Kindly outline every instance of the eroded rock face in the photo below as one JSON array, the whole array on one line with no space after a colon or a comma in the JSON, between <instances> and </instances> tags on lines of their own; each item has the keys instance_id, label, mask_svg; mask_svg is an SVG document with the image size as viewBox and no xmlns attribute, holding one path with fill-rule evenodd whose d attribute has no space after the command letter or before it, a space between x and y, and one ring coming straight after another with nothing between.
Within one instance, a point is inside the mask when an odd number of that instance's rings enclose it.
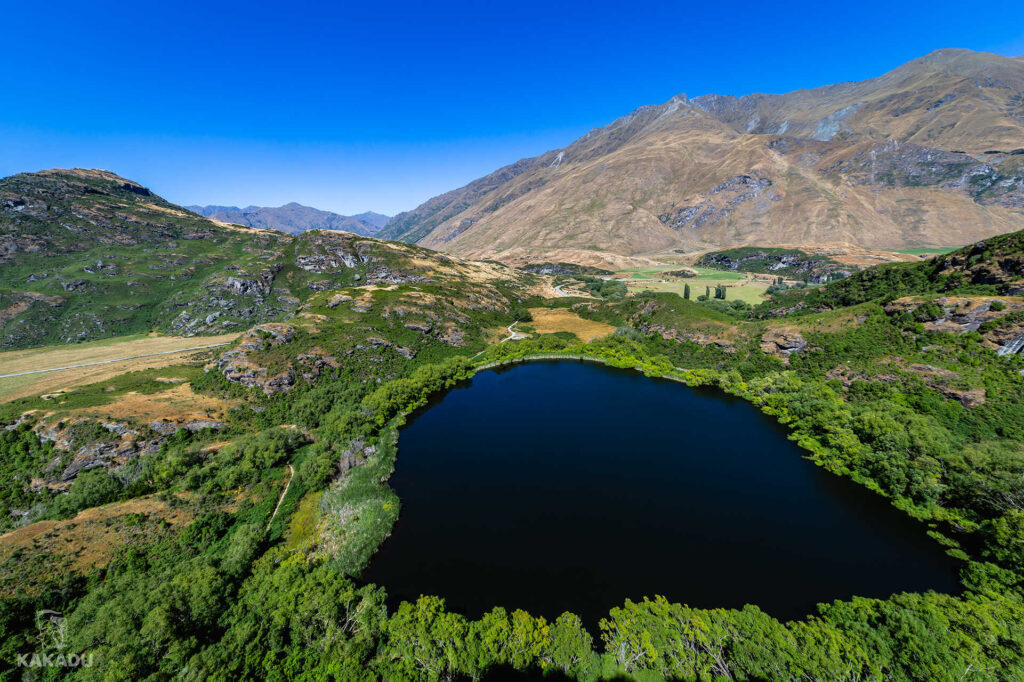
<instances>
[{"instance_id":1,"label":"eroded rock face","mask_svg":"<svg viewBox=\"0 0 1024 682\"><path fill-rule=\"evenodd\" d=\"M215 364L228 380L249 387L258 387L268 395L279 392L287 392L295 384L295 376L291 367L274 375L268 375L268 368L260 365L251 354L270 347L279 346L292 342L296 332L295 328L285 323L265 323L252 328L247 332L239 346L223 353L218 359Z\"/></svg>"},{"instance_id":2,"label":"eroded rock face","mask_svg":"<svg viewBox=\"0 0 1024 682\"><path fill-rule=\"evenodd\" d=\"M149 426L150 429L164 435L171 435L182 429L186 430L193 433L206 429L219 430L224 428L225 424L218 420L195 420L184 422L177 422L164 419L151 422Z\"/></svg>"},{"instance_id":3,"label":"eroded rock face","mask_svg":"<svg viewBox=\"0 0 1024 682\"><path fill-rule=\"evenodd\" d=\"M885 309L888 314L916 313L932 302L941 312L932 319L925 319L922 323L927 332L945 332L961 334L971 331L979 331L982 335L984 345L1002 355L1024 352L1024 320L1015 320L1012 314L1024 312L1024 301L1007 297L970 297L948 296L929 302L913 297L903 297L888 304Z\"/></svg>"},{"instance_id":4,"label":"eroded rock face","mask_svg":"<svg viewBox=\"0 0 1024 682\"><path fill-rule=\"evenodd\" d=\"M772 202L781 200L781 196L772 189L773 181L757 173L752 173L732 177L709 190L705 195L693 203L675 207L670 211L659 216L659 220L666 225L677 230L686 228L695 229L713 225L726 218L741 204L758 200L763 201L765 209Z\"/></svg>"},{"instance_id":5,"label":"eroded rock face","mask_svg":"<svg viewBox=\"0 0 1024 682\"><path fill-rule=\"evenodd\" d=\"M432 280L423 275L415 273L405 273L397 271L385 266L376 266L368 273L367 280L368 284L380 285L384 285L410 283L430 283Z\"/></svg>"},{"instance_id":6,"label":"eroded rock face","mask_svg":"<svg viewBox=\"0 0 1024 682\"><path fill-rule=\"evenodd\" d=\"M330 298L327 304L330 309L335 308L342 303L347 302L353 300L352 296L343 294L336 294Z\"/></svg>"},{"instance_id":7,"label":"eroded rock face","mask_svg":"<svg viewBox=\"0 0 1024 682\"><path fill-rule=\"evenodd\" d=\"M429 269L411 265L403 265L400 270L393 264L387 263L389 259L379 254L381 247L379 242L360 239L354 234L338 232L318 232L303 234L304 241L301 252L294 257L296 266L308 272L326 275L340 275L340 281L328 281L311 284L314 289L323 290L349 285L387 285L407 283L426 283L431 281L427 276Z\"/></svg>"},{"instance_id":8,"label":"eroded rock face","mask_svg":"<svg viewBox=\"0 0 1024 682\"><path fill-rule=\"evenodd\" d=\"M377 450L375 446L366 444L363 438L357 438L348 445L343 452L339 460L336 480L340 480L346 477L349 471L355 467L364 463L366 459L376 454Z\"/></svg>"},{"instance_id":9,"label":"eroded rock face","mask_svg":"<svg viewBox=\"0 0 1024 682\"><path fill-rule=\"evenodd\" d=\"M774 329L766 332L762 335L760 347L763 352L778 358L785 364L789 364L789 356L802 351L807 348L808 344L798 330Z\"/></svg>"},{"instance_id":10,"label":"eroded rock face","mask_svg":"<svg viewBox=\"0 0 1024 682\"><path fill-rule=\"evenodd\" d=\"M966 408L971 409L984 403L986 399L986 391L982 388L965 388L954 385L962 379L958 373L944 368L922 363L908 363L904 358L897 356L890 356L883 361L884 364L890 364L898 367L905 371L922 379L929 388L937 391L947 398L957 400ZM894 381L900 378L894 375L885 375Z\"/></svg>"},{"instance_id":11,"label":"eroded rock face","mask_svg":"<svg viewBox=\"0 0 1024 682\"><path fill-rule=\"evenodd\" d=\"M296 257L296 265L304 270L319 274L334 273L344 268L356 268L359 264L356 255L339 248L332 249L326 254L319 254L300 256Z\"/></svg>"},{"instance_id":12,"label":"eroded rock face","mask_svg":"<svg viewBox=\"0 0 1024 682\"><path fill-rule=\"evenodd\" d=\"M248 354L243 349L234 349L224 353L217 361L216 366L228 380L249 387L261 388L267 396L279 392L287 392L294 384L294 376L290 369L272 376L268 376L268 370L249 358Z\"/></svg>"},{"instance_id":13,"label":"eroded rock face","mask_svg":"<svg viewBox=\"0 0 1024 682\"><path fill-rule=\"evenodd\" d=\"M157 453L167 434L154 429L137 428L122 422L103 422L99 424L107 434L99 436L93 431L87 431L90 435L83 438L81 429L96 424L91 420L83 418L51 423L41 420L32 429L42 441L50 441L58 453L43 470L44 477L33 479L33 486L37 488L45 487L54 490L66 490L80 473L99 468L120 469L139 456Z\"/></svg>"},{"instance_id":14,"label":"eroded rock face","mask_svg":"<svg viewBox=\"0 0 1024 682\"><path fill-rule=\"evenodd\" d=\"M960 379L959 375L953 371L931 365L919 363L913 363L906 366L907 370L920 376L929 377L934 377L946 379Z\"/></svg>"},{"instance_id":15,"label":"eroded rock face","mask_svg":"<svg viewBox=\"0 0 1024 682\"><path fill-rule=\"evenodd\" d=\"M322 348L313 348L309 352L296 356L295 361L297 370L300 377L308 381L314 381L322 375L342 366L334 356L327 354Z\"/></svg>"},{"instance_id":16,"label":"eroded rock face","mask_svg":"<svg viewBox=\"0 0 1024 682\"><path fill-rule=\"evenodd\" d=\"M959 400L964 407L970 409L978 406L984 403L986 399L986 392L984 388L970 389L961 389L954 387L940 384L934 387L941 393L948 398Z\"/></svg>"},{"instance_id":17,"label":"eroded rock face","mask_svg":"<svg viewBox=\"0 0 1024 682\"><path fill-rule=\"evenodd\" d=\"M1020 353L1024 353L1024 322L1011 329L1001 330L991 334L989 338L995 343L1000 344L996 351L997 355L1010 355Z\"/></svg>"},{"instance_id":18,"label":"eroded rock face","mask_svg":"<svg viewBox=\"0 0 1024 682\"><path fill-rule=\"evenodd\" d=\"M173 318L167 328L170 333L185 336L219 332L236 327L241 323L249 323L282 317L297 308L300 302L284 288L274 286L276 276L281 268L279 264L258 271L246 272L234 267L235 273L227 276L213 276L203 286L203 295L192 298L177 295L168 300L164 308Z\"/></svg>"},{"instance_id":19,"label":"eroded rock face","mask_svg":"<svg viewBox=\"0 0 1024 682\"><path fill-rule=\"evenodd\" d=\"M273 274L252 278L246 278L230 276L225 279L225 287L234 293L247 296L264 296L270 293Z\"/></svg>"},{"instance_id":20,"label":"eroded rock face","mask_svg":"<svg viewBox=\"0 0 1024 682\"><path fill-rule=\"evenodd\" d=\"M465 332L460 328L454 325L448 325L443 332L438 335L438 339L449 346L458 347L465 345Z\"/></svg>"},{"instance_id":21,"label":"eroded rock face","mask_svg":"<svg viewBox=\"0 0 1024 682\"><path fill-rule=\"evenodd\" d=\"M308 272L319 274L351 274L356 270L364 270L366 266L379 260L373 254L374 242L359 240L358 236L351 233L332 231L305 232L302 251L296 255L295 262L296 266ZM361 275L355 276L361 280Z\"/></svg>"},{"instance_id":22,"label":"eroded rock face","mask_svg":"<svg viewBox=\"0 0 1024 682\"><path fill-rule=\"evenodd\" d=\"M872 147L824 169L827 174L838 173L850 178L854 183L886 187L909 187L932 186L965 193L981 204L997 204L1009 207L1024 207L1024 174L1016 166L1011 155L999 154L991 155L990 160L980 161L967 153L945 150L892 140Z\"/></svg>"},{"instance_id":23,"label":"eroded rock face","mask_svg":"<svg viewBox=\"0 0 1024 682\"><path fill-rule=\"evenodd\" d=\"M259 343L258 348L262 349L269 346L277 346L286 344L292 341L295 335L296 330L293 326L282 323L266 323L254 327L247 333L243 344L248 343Z\"/></svg>"},{"instance_id":24,"label":"eroded rock face","mask_svg":"<svg viewBox=\"0 0 1024 682\"><path fill-rule=\"evenodd\" d=\"M735 346L728 340L715 337L704 332L689 330L680 330L662 325L645 323L638 326L638 330L646 334L656 334L667 340L673 340L678 342L685 341L691 342L703 347L714 347L731 354L736 352Z\"/></svg>"}]
</instances>

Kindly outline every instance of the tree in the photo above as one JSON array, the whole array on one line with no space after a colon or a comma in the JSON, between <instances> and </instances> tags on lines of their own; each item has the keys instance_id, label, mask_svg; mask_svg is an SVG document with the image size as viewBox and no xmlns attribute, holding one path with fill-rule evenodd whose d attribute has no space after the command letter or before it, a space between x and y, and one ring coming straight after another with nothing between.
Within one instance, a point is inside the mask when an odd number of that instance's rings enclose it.
<instances>
[{"instance_id":1,"label":"tree","mask_svg":"<svg viewBox=\"0 0 1024 682\"><path fill-rule=\"evenodd\" d=\"M446 611L444 599L432 596L422 596L413 604L404 601L387 623L386 667L395 674L384 676L389 678L439 680L450 680L462 673L471 672L471 663L464 645L470 629L464 617Z\"/></svg>"},{"instance_id":2,"label":"tree","mask_svg":"<svg viewBox=\"0 0 1024 682\"><path fill-rule=\"evenodd\" d=\"M689 284L684 284L684 299L689 300L690 298L690 288Z\"/></svg>"},{"instance_id":3,"label":"tree","mask_svg":"<svg viewBox=\"0 0 1024 682\"><path fill-rule=\"evenodd\" d=\"M470 623L469 637L467 639L467 656L470 662L468 673L475 677L489 668L498 665L505 665L509 663L508 645L511 637L511 628L506 610L501 607L496 607L490 611L486 613L477 621Z\"/></svg>"},{"instance_id":4,"label":"tree","mask_svg":"<svg viewBox=\"0 0 1024 682\"><path fill-rule=\"evenodd\" d=\"M508 646L510 663L517 669L525 669L533 666L537 660L547 647L548 643L549 630L546 620L542 617L535 618L525 611L517 610L512 613L511 620L511 632Z\"/></svg>"},{"instance_id":5,"label":"tree","mask_svg":"<svg viewBox=\"0 0 1024 682\"><path fill-rule=\"evenodd\" d=\"M583 626L579 617L572 613L567 612L560 615L550 629L550 646L544 657L547 662L556 666L568 675L572 675L576 677L584 677L591 664L593 639Z\"/></svg>"},{"instance_id":6,"label":"tree","mask_svg":"<svg viewBox=\"0 0 1024 682\"><path fill-rule=\"evenodd\" d=\"M613 608L610 613L610 619L603 619L598 623L606 650L626 672L647 668L653 663L658 653L652 642L651 634L644 626L637 612L637 605L627 599L623 608Z\"/></svg>"}]
</instances>

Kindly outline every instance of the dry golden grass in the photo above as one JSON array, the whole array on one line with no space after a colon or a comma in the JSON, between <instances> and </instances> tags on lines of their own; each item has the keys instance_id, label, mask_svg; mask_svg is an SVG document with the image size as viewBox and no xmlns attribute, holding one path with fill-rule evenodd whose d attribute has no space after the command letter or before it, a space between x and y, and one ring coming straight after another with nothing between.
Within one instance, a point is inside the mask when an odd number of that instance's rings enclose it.
<instances>
[{"instance_id":1,"label":"dry golden grass","mask_svg":"<svg viewBox=\"0 0 1024 682\"><path fill-rule=\"evenodd\" d=\"M186 211L158 205L151 203L142 204L148 209L180 217L189 217L190 214L186 212Z\"/></svg>"},{"instance_id":2,"label":"dry golden grass","mask_svg":"<svg viewBox=\"0 0 1024 682\"><path fill-rule=\"evenodd\" d=\"M0 536L0 562L19 551L45 554L53 557L55 563L69 562L69 568L80 573L105 565L117 548L133 540L147 541L164 521L172 527L190 522L195 514L188 504L171 507L153 494L123 502L110 504L85 510L72 519L60 521L39 521ZM144 515L144 520L130 524L123 523L128 514Z\"/></svg>"},{"instance_id":3,"label":"dry golden grass","mask_svg":"<svg viewBox=\"0 0 1024 682\"><path fill-rule=\"evenodd\" d=\"M107 404L72 411L72 415L88 415L119 419L134 419L146 422L163 419L178 422L184 422L196 419L219 419L235 403L194 393L188 383L174 385L164 391L150 394L128 393Z\"/></svg>"},{"instance_id":4,"label":"dry golden grass","mask_svg":"<svg viewBox=\"0 0 1024 682\"><path fill-rule=\"evenodd\" d=\"M575 263L585 266L590 266L613 271L630 268L647 266L652 264L651 260L642 256L628 256L610 251L600 251L584 249L566 248L555 248L539 254L526 249L512 249L501 254L501 261L514 266L519 266L541 262L560 262Z\"/></svg>"},{"instance_id":5,"label":"dry golden grass","mask_svg":"<svg viewBox=\"0 0 1024 682\"><path fill-rule=\"evenodd\" d=\"M15 377L0 378L0 403L18 398L60 391L114 377L126 372L180 364L190 350L197 347L234 341L238 333L224 335L191 337L143 336L124 337L72 345L53 346L0 353L0 374L15 374L21 372L99 362L107 363ZM133 357L151 353L167 353L148 357Z\"/></svg>"},{"instance_id":6,"label":"dry golden grass","mask_svg":"<svg viewBox=\"0 0 1024 682\"><path fill-rule=\"evenodd\" d=\"M222 228L228 229L233 231L251 233L256 233L261 231L260 229L222 221L212 218L204 218Z\"/></svg>"},{"instance_id":7,"label":"dry golden grass","mask_svg":"<svg viewBox=\"0 0 1024 682\"><path fill-rule=\"evenodd\" d=\"M533 320L527 324L539 333L571 332L583 341L587 342L614 332L615 327L602 322L587 320L566 309L531 308L530 312Z\"/></svg>"}]
</instances>

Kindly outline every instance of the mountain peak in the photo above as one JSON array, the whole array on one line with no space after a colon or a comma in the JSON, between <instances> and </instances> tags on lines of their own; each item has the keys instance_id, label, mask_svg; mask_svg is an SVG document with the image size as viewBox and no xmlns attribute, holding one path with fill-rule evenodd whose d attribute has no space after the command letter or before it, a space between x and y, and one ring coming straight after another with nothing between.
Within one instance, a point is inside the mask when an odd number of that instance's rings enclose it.
<instances>
[{"instance_id":1,"label":"mountain peak","mask_svg":"<svg viewBox=\"0 0 1024 682\"><path fill-rule=\"evenodd\" d=\"M932 72L943 71L964 77L1004 78L1013 73L1021 74L1019 60L992 53L975 51L961 48L943 48L931 52L919 58L910 61L889 73L924 71Z\"/></svg>"},{"instance_id":2,"label":"mountain peak","mask_svg":"<svg viewBox=\"0 0 1024 682\"><path fill-rule=\"evenodd\" d=\"M386 216L372 213L355 216L346 216L303 205L297 202L290 202L278 207L249 206L243 209L229 206L187 206L188 210L219 221L237 224L260 229L272 229L292 234L297 234L311 229L342 230L366 236L375 235L390 219ZM372 219L365 219L366 215L376 216Z\"/></svg>"},{"instance_id":3,"label":"mountain peak","mask_svg":"<svg viewBox=\"0 0 1024 682\"><path fill-rule=\"evenodd\" d=\"M1024 227L1024 167L1021 155L1024 119L1018 94L1024 90L1023 61L989 53L952 48L934 51L875 78L777 94L677 96L658 106L642 106L556 151L518 161L396 217L380 235L469 256L517 261L559 253L603 251L625 256L750 244L851 243L885 249L927 245L958 245Z\"/></svg>"}]
</instances>

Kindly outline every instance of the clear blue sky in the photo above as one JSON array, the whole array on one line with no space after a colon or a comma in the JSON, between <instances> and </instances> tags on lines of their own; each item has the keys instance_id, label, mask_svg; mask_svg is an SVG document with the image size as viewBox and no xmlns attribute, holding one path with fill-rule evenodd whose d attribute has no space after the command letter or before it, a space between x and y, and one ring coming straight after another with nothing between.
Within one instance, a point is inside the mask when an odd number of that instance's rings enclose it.
<instances>
[{"instance_id":1,"label":"clear blue sky","mask_svg":"<svg viewBox=\"0 0 1024 682\"><path fill-rule=\"evenodd\" d=\"M1013 56L1024 54L1024 2L798 2L744 3L495 1L453 2L194 2L190 0L113 2L6 2L0 51L5 77L0 90L0 175L52 167L101 167L140 181L174 202L275 205L294 201L344 213L401 211L515 160L561 146L643 104L660 103L677 94L777 92L875 76L939 47L963 47Z\"/></svg>"}]
</instances>

